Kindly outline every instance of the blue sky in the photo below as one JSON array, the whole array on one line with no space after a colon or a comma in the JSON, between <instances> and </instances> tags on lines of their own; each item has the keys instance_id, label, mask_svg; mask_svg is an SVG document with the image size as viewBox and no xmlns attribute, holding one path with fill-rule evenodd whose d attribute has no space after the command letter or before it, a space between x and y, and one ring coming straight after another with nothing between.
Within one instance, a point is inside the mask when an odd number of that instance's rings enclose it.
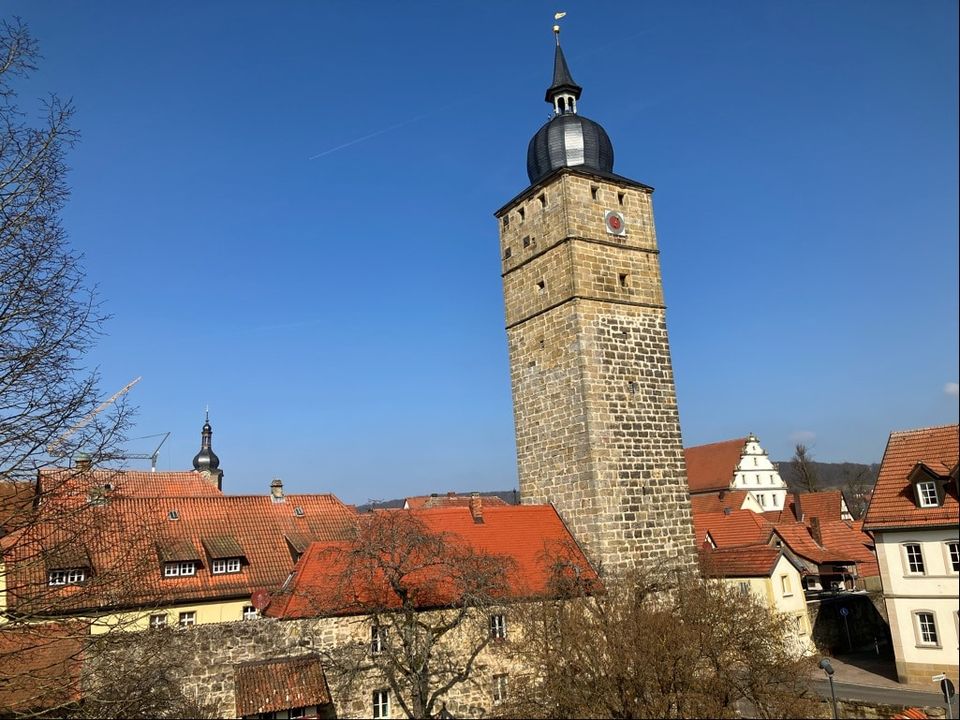
<instances>
[{"instance_id":1,"label":"blue sky","mask_svg":"<svg viewBox=\"0 0 960 720\"><path fill-rule=\"evenodd\" d=\"M574 3L124 2L71 3L7 0L3 15L20 15L38 39L45 58L23 93L32 98L51 92L74 98L82 141L70 158L74 193L63 219L113 319L90 361L101 368L105 396L142 374L129 399L140 408L134 436L171 431L159 468L189 468L208 403L228 492L266 492L272 476L282 477L289 491L332 491L351 503L434 491L512 488L516 482L512 413L494 210L526 186L525 145L550 111L542 99L552 68L552 13L565 9L563 40L573 76L584 88L579 111L604 125L614 143L617 172L653 186L684 442L696 444L756 433L775 459L786 459L799 438L822 460L879 461L890 430L958 421L957 3L951 1L903 2Z\"/></svg>"}]
</instances>

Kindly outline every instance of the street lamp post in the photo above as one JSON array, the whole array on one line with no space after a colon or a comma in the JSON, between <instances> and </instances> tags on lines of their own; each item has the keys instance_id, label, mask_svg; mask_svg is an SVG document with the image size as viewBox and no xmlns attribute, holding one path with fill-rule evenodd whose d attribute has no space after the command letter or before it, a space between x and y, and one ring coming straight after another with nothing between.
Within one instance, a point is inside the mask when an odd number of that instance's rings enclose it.
<instances>
[{"instance_id":1,"label":"street lamp post","mask_svg":"<svg viewBox=\"0 0 960 720\"><path fill-rule=\"evenodd\" d=\"M833 714L834 720L838 720L839 716L838 714L837 703L833 679L834 670L831 663L826 657L820 660L818 665L826 674L829 681L831 693Z\"/></svg>"}]
</instances>

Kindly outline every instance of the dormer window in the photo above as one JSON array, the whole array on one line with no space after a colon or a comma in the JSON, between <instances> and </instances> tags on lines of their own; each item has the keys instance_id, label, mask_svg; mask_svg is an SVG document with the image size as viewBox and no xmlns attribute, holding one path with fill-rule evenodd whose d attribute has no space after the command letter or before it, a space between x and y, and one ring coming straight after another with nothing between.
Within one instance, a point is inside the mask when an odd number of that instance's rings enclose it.
<instances>
[{"instance_id":1,"label":"dormer window","mask_svg":"<svg viewBox=\"0 0 960 720\"><path fill-rule=\"evenodd\" d=\"M86 568L70 568L66 569L53 569L48 571L48 586L58 586L75 585L83 583L87 578L87 572Z\"/></svg>"},{"instance_id":2,"label":"dormer window","mask_svg":"<svg viewBox=\"0 0 960 720\"><path fill-rule=\"evenodd\" d=\"M169 562L164 564L164 577L177 577L192 576L196 575L197 565L197 561L181 561L179 562Z\"/></svg>"},{"instance_id":3,"label":"dormer window","mask_svg":"<svg viewBox=\"0 0 960 720\"><path fill-rule=\"evenodd\" d=\"M213 560L211 566L211 570L213 574L226 574L239 573L241 570L241 558L235 557L236 558L217 559Z\"/></svg>"},{"instance_id":4,"label":"dormer window","mask_svg":"<svg viewBox=\"0 0 960 720\"><path fill-rule=\"evenodd\" d=\"M936 483L935 481L920 481L916 486L918 499L920 507L935 507L939 506L939 498Z\"/></svg>"}]
</instances>

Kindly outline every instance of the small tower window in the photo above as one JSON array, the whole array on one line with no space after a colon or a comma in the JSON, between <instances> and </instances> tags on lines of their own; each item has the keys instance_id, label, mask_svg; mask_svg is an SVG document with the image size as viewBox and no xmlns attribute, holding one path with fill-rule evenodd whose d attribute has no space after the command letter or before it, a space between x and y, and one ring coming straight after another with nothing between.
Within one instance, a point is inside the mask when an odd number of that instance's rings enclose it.
<instances>
[{"instance_id":1,"label":"small tower window","mask_svg":"<svg viewBox=\"0 0 960 720\"><path fill-rule=\"evenodd\" d=\"M618 192L617 196L619 205L623 205L624 204L624 200L625 194L622 192Z\"/></svg>"},{"instance_id":2,"label":"small tower window","mask_svg":"<svg viewBox=\"0 0 960 720\"><path fill-rule=\"evenodd\" d=\"M599 187L594 185L593 184L590 188L591 197L594 201L598 199L599 191Z\"/></svg>"},{"instance_id":3,"label":"small tower window","mask_svg":"<svg viewBox=\"0 0 960 720\"><path fill-rule=\"evenodd\" d=\"M504 259L509 259L512 255L512 250L509 246L505 249L504 254Z\"/></svg>"},{"instance_id":4,"label":"small tower window","mask_svg":"<svg viewBox=\"0 0 960 720\"><path fill-rule=\"evenodd\" d=\"M619 285L623 288L627 287L628 281L628 274L624 273L620 273L618 276Z\"/></svg>"},{"instance_id":5,"label":"small tower window","mask_svg":"<svg viewBox=\"0 0 960 720\"><path fill-rule=\"evenodd\" d=\"M518 210L518 214L521 222L523 222L525 218L525 211L523 207Z\"/></svg>"},{"instance_id":6,"label":"small tower window","mask_svg":"<svg viewBox=\"0 0 960 720\"><path fill-rule=\"evenodd\" d=\"M502 224L504 229L508 228L509 226L509 222L510 220L509 215L505 215L502 220Z\"/></svg>"},{"instance_id":7,"label":"small tower window","mask_svg":"<svg viewBox=\"0 0 960 720\"><path fill-rule=\"evenodd\" d=\"M538 291L538 292L543 293L545 290L545 281L541 279L536 284Z\"/></svg>"},{"instance_id":8,"label":"small tower window","mask_svg":"<svg viewBox=\"0 0 960 720\"><path fill-rule=\"evenodd\" d=\"M523 239L523 245L524 249L529 247L531 242L530 237L531 236L525 236Z\"/></svg>"},{"instance_id":9,"label":"small tower window","mask_svg":"<svg viewBox=\"0 0 960 720\"><path fill-rule=\"evenodd\" d=\"M546 199L545 194L541 193L538 197L538 199L540 203L541 209L545 208L547 204L547 200Z\"/></svg>"}]
</instances>

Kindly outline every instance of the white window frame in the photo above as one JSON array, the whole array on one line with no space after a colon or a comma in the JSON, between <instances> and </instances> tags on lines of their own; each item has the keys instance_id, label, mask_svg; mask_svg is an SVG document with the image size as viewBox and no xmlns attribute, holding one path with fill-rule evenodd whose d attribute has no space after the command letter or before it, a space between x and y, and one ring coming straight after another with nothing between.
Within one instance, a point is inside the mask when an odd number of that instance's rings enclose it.
<instances>
[{"instance_id":1,"label":"white window frame","mask_svg":"<svg viewBox=\"0 0 960 720\"><path fill-rule=\"evenodd\" d=\"M185 611L179 613L178 620L178 627L184 628L185 627L190 627L196 625L196 611Z\"/></svg>"},{"instance_id":2,"label":"white window frame","mask_svg":"<svg viewBox=\"0 0 960 720\"><path fill-rule=\"evenodd\" d=\"M247 605L242 607L242 620L255 620L260 617L259 612L253 605Z\"/></svg>"},{"instance_id":3,"label":"white window frame","mask_svg":"<svg viewBox=\"0 0 960 720\"><path fill-rule=\"evenodd\" d=\"M489 615L489 621L490 637L495 640L506 640L507 636L507 631L506 618L504 614L499 613Z\"/></svg>"},{"instance_id":4,"label":"white window frame","mask_svg":"<svg viewBox=\"0 0 960 720\"><path fill-rule=\"evenodd\" d=\"M382 626L375 625L371 626L370 643L370 655L378 655L383 654L387 636L387 628Z\"/></svg>"},{"instance_id":5,"label":"white window frame","mask_svg":"<svg viewBox=\"0 0 960 720\"><path fill-rule=\"evenodd\" d=\"M239 573L241 570L241 560L238 556L237 558L213 559L211 566L212 574L230 574Z\"/></svg>"},{"instance_id":6,"label":"white window frame","mask_svg":"<svg viewBox=\"0 0 960 720\"><path fill-rule=\"evenodd\" d=\"M80 584L86 581L87 577L87 572L85 568L60 568L48 570L48 586L57 587Z\"/></svg>"},{"instance_id":7,"label":"white window frame","mask_svg":"<svg viewBox=\"0 0 960 720\"><path fill-rule=\"evenodd\" d=\"M922 543L916 542L908 542L901 545L902 551L903 563L905 575L912 576L921 576L926 575L926 564L924 559ZM911 557L910 548L917 548L919 568L918 570L913 569L911 562Z\"/></svg>"},{"instance_id":8,"label":"white window frame","mask_svg":"<svg viewBox=\"0 0 960 720\"><path fill-rule=\"evenodd\" d=\"M509 687L507 674L497 674L493 676L493 690L492 697L494 705L499 705L506 701L508 697L508 689Z\"/></svg>"},{"instance_id":9,"label":"white window frame","mask_svg":"<svg viewBox=\"0 0 960 720\"><path fill-rule=\"evenodd\" d=\"M916 489L919 506L923 508L939 507L939 496L935 481L930 480L922 481L916 483ZM932 492L932 502L930 498L929 492Z\"/></svg>"},{"instance_id":10,"label":"white window frame","mask_svg":"<svg viewBox=\"0 0 960 720\"><path fill-rule=\"evenodd\" d=\"M167 613L158 613L156 614L150 614L148 624L150 629L159 629L167 626L168 618Z\"/></svg>"},{"instance_id":11,"label":"white window frame","mask_svg":"<svg viewBox=\"0 0 960 720\"><path fill-rule=\"evenodd\" d=\"M913 612L916 639L918 647L937 648L941 647L941 641L939 629L936 620L936 614L933 610L921 609ZM930 617L930 626L929 630L932 630L933 637L931 641L924 637L925 628L923 615Z\"/></svg>"},{"instance_id":12,"label":"white window frame","mask_svg":"<svg viewBox=\"0 0 960 720\"><path fill-rule=\"evenodd\" d=\"M793 594L792 585L790 577L787 573L780 575L781 589L783 597L791 597Z\"/></svg>"},{"instance_id":13,"label":"white window frame","mask_svg":"<svg viewBox=\"0 0 960 720\"><path fill-rule=\"evenodd\" d=\"M182 577L195 576L197 571L197 561L177 561L175 562L168 562L164 564L164 577Z\"/></svg>"},{"instance_id":14,"label":"white window frame","mask_svg":"<svg viewBox=\"0 0 960 720\"><path fill-rule=\"evenodd\" d=\"M945 556L945 566L949 574L956 574L960 573L960 541L956 540L949 540L944 542Z\"/></svg>"},{"instance_id":15,"label":"white window frame","mask_svg":"<svg viewBox=\"0 0 960 720\"><path fill-rule=\"evenodd\" d=\"M371 717L375 720L385 718L390 718L390 691L387 689L374 690L372 695L373 699L372 713Z\"/></svg>"}]
</instances>

